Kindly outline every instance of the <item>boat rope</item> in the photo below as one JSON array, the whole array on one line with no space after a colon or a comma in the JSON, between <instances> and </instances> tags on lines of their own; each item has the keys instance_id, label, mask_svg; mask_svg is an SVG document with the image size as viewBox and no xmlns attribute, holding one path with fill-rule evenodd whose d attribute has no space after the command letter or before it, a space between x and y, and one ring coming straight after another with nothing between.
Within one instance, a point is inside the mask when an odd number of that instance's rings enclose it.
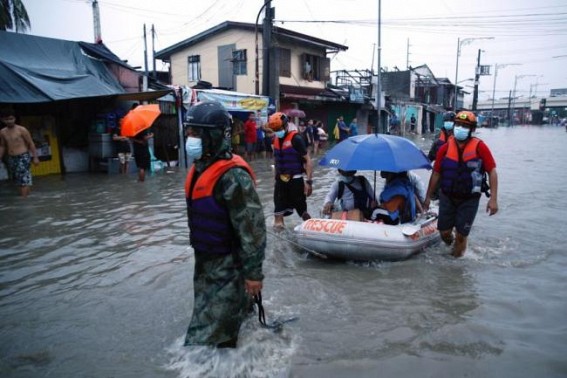
<instances>
[{"instance_id":1,"label":"boat rope","mask_svg":"<svg viewBox=\"0 0 567 378\"><path fill-rule=\"evenodd\" d=\"M264 308L262 304L262 297L261 292L254 296L254 301L258 308L259 321L262 327L272 330L277 333L281 332L285 323L287 323L298 320L300 317L295 316L285 319L278 319L268 324L265 318L265 312Z\"/></svg>"},{"instance_id":2,"label":"boat rope","mask_svg":"<svg viewBox=\"0 0 567 378\"><path fill-rule=\"evenodd\" d=\"M313 255L323 259L327 259L327 256L309 248L305 247L294 241L284 237L276 233L266 230L267 233L282 240L287 242L300 248Z\"/></svg>"}]
</instances>

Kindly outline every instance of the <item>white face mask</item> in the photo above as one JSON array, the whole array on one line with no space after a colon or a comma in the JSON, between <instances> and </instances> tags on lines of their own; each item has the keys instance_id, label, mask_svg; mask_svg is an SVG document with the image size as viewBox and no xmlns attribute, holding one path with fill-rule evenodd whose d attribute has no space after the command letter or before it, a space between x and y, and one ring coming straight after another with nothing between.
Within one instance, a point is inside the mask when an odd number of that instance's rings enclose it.
<instances>
[{"instance_id":1,"label":"white face mask","mask_svg":"<svg viewBox=\"0 0 567 378\"><path fill-rule=\"evenodd\" d=\"M454 136L458 141L462 141L466 140L469 136L470 129L460 126L455 126L454 129Z\"/></svg>"},{"instance_id":2,"label":"white face mask","mask_svg":"<svg viewBox=\"0 0 567 378\"><path fill-rule=\"evenodd\" d=\"M444 129L448 130L452 130L454 125L453 121L445 121L443 126L444 128Z\"/></svg>"},{"instance_id":3,"label":"white face mask","mask_svg":"<svg viewBox=\"0 0 567 378\"><path fill-rule=\"evenodd\" d=\"M192 137L191 136L187 138L186 142L186 146L185 146L188 157L193 158L191 159L197 160L201 158L202 154L202 141L200 138Z\"/></svg>"},{"instance_id":4,"label":"white face mask","mask_svg":"<svg viewBox=\"0 0 567 378\"><path fill-rule=\"evenodd\" d=\"M285 130L281 130L276 132L275 131L275 135L279 138L283 138L285 135Z\"/></svg>"}]
</instances>

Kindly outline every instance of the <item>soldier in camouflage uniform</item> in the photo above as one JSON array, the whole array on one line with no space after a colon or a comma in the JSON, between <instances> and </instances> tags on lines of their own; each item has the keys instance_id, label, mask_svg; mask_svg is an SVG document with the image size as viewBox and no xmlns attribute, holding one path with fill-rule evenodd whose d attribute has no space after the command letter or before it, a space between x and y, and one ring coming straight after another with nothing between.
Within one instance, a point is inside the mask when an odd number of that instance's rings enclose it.
<instances>
[{"instance_id":1,"label":"soldier in camouflage uniform","mask_svg":"<svg viewBox=\"0 0 567 378\"><path fill-rule=\"evenodd\" d=\"M202 102L190 108L187 117L189 136L187 143L188 155L195 160L187 176L185 186L190 234L190 241L195 253L194 290L194 303L192 316L185 340L185 345L206 345L220 347L236 347L240 327L250 311L253 297L261 291L263 278L262 267L266 242L266 228L262 205L255 189L254 173L244 160L230 152L230 115L219 102Z\"/></svg>"}]
</instances>

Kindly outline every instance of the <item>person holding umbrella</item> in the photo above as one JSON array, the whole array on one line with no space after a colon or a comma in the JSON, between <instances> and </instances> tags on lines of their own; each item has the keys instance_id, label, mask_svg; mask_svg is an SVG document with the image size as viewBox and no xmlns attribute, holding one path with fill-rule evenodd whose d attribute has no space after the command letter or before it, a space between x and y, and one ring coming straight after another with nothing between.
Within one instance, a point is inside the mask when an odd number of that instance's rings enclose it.
<instances>
[{"instance_id":1,"label":"person holding umbrella","mask_svg":"<svg viewBox=\"0 0 567 378\"><path fill-rule=\"evenodd\" d=\"M135 135L133 138L132 137L135 162L138 169L138 182L144 182L145 180L146 171L149 171L151 168L151 157L149 149L149 139L153 138L154 134L147 130L145 130Z\"/></svg>"},{"instance_id":2,"label":"person holding umbrella","mask_svg":"<svg viewBox=\"0 0 567 378\"><path fill-rule=\"evenodd\" d=\"M134 155L135 161L138 168L138 181L141 182L145 181L145 176L146 170L150 170L151 166L151 156L149 150L148 140L153 138L153 133L148 130L159 116L161 112L158 104L140 105L134 103L130 111L122 118L120 125L120 135L132 138Z\"/></svg>"},{"instance_id":3,"label":"person holding umbrella","mask_svg":"<svg viewBox=\"0 0 567 378\"><path fill-rule=\"evenodd\" d=\"M283 113L277 112L270 116L268 126L275 134L273 145L273 151L275 159L274 216L274 228L284 229L284 217L293 214L294 210L304 221L312 218L307 211L306 197L312 195L312 163L304 140L298 132L289 130L289 118ZM306 180L302 177L306 174Z\"/></svg>"},{"instance_id":4,"label":"person holding umbrella","mask_svg":"<svg viewBox=\"0 0 567 378\"><path fill-rule=\"evenodd\" d=\"M424 204L425 211L429 208L430 201L439 182L440 183L438 228L442 239L447 245L452 245L455 240L452 252L453 257L462 257L466 249L468 236L471 230L479 205L481 192L485 192L489 198L486 209L490 216L496 214L498 210L497 196L498 186L498 180L495 161L490 150L484 142L472 135L476 128L477 124L476 116L471 111L460 111L454 119L454 135L441 147L437 153ZM491 194L489 194L485 178L488 173ZM453 229L457 231L453 237Z\"/></svg>"},{"instance_id":5,"label":"person holding umbrella","mask_svg":"<svg viewBox=\"0 0 567 378\"><path fill-rule=\"evenodd\" d=\"M253 297L259 295L264 277L262 270L266 244L266 229L263 208L255 188L255 176L249 165L240 156L230 153L231 116L219 102L205 101L192 106L188 111L186 120L189 127L187 143L188 156L194 161L187 175L185 186L190 242L195 254L194 285L194 306L184 345L205 345L223 348L233 348L237 346L239 329L249 313Z\"/></svg>"}]
</instances>

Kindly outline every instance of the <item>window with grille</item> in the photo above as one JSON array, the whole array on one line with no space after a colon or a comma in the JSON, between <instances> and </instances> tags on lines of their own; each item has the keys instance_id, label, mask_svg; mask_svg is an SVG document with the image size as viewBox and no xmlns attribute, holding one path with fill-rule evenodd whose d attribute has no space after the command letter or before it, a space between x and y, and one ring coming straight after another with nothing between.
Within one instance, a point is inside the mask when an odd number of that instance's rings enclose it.
<instances>
[{"instance_id":1,"label":"window with grille","mask_svg":"<svg viewBox=\"0 0 567 378\"><path fill-rule=\"evenodd\" d=\"M247 51L248 50L245 49L241 50L235 50L232 52L233 72L234 75L247 75Z\"/></svg>"},{"instance_id":2,"label":"window with grille","mask_svg":"<svg viewBox=\"0 0 567 378\"><path fill-rule=\"evenodd\" d=\"M200 56L198 55L193 55L188 57L188 81L199 81L201 77L201 73Z\"/></svg>"},{"instance_id":3,"label":"window with grille","mask_svg":"<svg viewBox=\"0 0 567 378\"><path fill-rule=\"evenodd\" d=\"M291 49L279 48L279 64L280 68L279 72L279 76L286 77L291 77Z\"/></svg>"}]
</instances>

